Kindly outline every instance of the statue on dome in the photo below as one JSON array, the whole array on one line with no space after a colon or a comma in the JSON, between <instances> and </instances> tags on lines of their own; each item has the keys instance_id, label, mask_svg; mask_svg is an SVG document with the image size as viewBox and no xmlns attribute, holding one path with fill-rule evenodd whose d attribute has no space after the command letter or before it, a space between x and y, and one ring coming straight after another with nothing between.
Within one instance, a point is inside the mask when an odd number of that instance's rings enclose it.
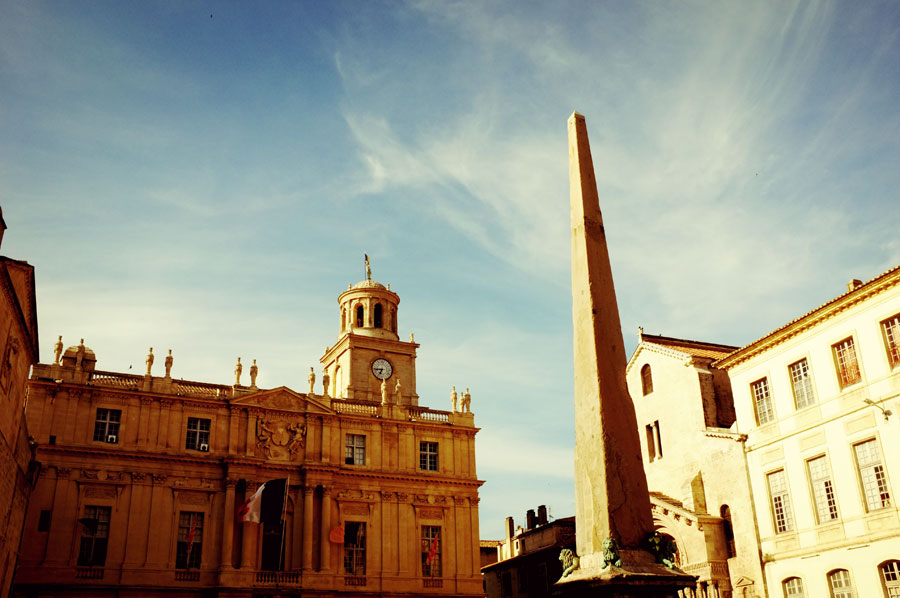
<instances>
[{"instance_id":1,"label":"statue on dome","mask_svg":"<svg viewBox=\"0 0 900 598\"><path fill-rule=\"evenodd\" d=\"M170 348L167 356L166 356L164 364L165 368L165 375L166 379L171 378L171 370L174 359Z\"/></svg>"},{"instance_id":2,"label":"statue on dome","mask_svg":"<svg viewBox=\"0 0 900 598\"><path fill-rule=\"evenodd\" d=\"M146 367L147 367L146 371L146 375L149 376L151 375L151 369L154 362L153 347L149 347L149 352L145 360Z\"/></svg>"},{"instance_id":3,"label":"statue on dome","mask_svg":"<svg viewBox=\"0 0 900 598\"><path fill-rule=\"evenodd\" d=\"M365 260L365 262L366 280L371 281L371 273L370 262L369 258L367 254L364 254Z\"/></svg>"},{"instance_id":4,"label":"statue on dome","mask_svg":"<svg viewBox=\"0 0 900 598\"><path fill-rule=\"evenodd\" d=\"M237 362L234 369L235 377L235 381L234 385L239 387L240 383L240 379L243 367L241 363L241 357L237 357Z\"/></svg>"},{"instance_id":5,"label":"statue on dome","mask_svg":"<svg viewBox=\"0 0 900 598\"><path fill-rule=\"evenodd\" d=\"M258 367L256 363L256 359L253 359L253 362L251 366L250 371L251 387L254 388L256 387L256 380L258 373Z\"/></svg>"},{"instance_id":6,"label":"statue on dome","mask_svg":"<svg viewBox=\"0 0 900 598\"><path fill-rule=\"evenodd\" d=\"M452 388L451 395L452 411L457 414L458 410L458 395L454 385Z\"/></svg>"},{"instance_id":7,"label":"statue on dome","mask_svg":"<svg viewBox=\"0 0 900 598\"><path fill-rule=\"evenodd\" d=\"M62 335L59 335L58 341L54 344L54 365L59 365L61 357L63 350Z\"/></svg>"},{"instance_id":8,"label":"statue on dome","mask_svg":"<svg viewBox=\"0 0 900 598\"><path fill-rule=\"evenodd\" d=\"M310 367L310 372L308 376L309 390L309 394L312 395L314 394L314 388L316 377L313 367Z\"/></svg>"},{"instance_id":9,"label":"statue on dome","mask_svg":"<svg viewBox=\"0 0 900 598\"><path fill-rule=\"evenodd\" d=\"M82 338L76 350L76 361L75 365L76 369L81 369L83 360L84 359L85 351L84 339Z\"/></svg>"}]
</instances>

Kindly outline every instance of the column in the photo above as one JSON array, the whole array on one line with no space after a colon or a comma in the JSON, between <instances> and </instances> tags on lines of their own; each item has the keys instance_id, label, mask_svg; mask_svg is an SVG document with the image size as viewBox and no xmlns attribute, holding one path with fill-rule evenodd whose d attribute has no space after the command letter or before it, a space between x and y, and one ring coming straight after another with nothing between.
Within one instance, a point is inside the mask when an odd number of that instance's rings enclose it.
<instances>
[{"instance_id":1,"label":"column","mask_svg":"<svg viewBox=\"0 0 900 598\"><path fill-rule=\"evenodd\" d=\"M241 569L256 569L256 539L258 532L257 528L259 524L253 523L243 522L243 534L241 552ZM249 482L248 481L246 491L249 497L258 489L258 484Z\"/></svg>"},{"instance_id":2,"label":"column","mask_svg":"<svg viewBox=\"0 0 900 598\"><path fill-rule=\"evenodd\" d=\"M230 408L228 443L227 448L229 454L236 454L237 448L239 424L240 410L239 408Z\"/></svg>"},{"instance_id":3,"label":"column","mask_svg":"<svg viewBox=\"0 0 900 598\"><path fill-rule=\"evenodd\" d=\"M249 408L248 413L248 418L246 440L246 455L251 456L255 455L256 426L258 411Z\"/></svg>"},{"instance_id":4,"label":"column","mask_svg":"<svg viewBox=\"0 0 900 598\"><path fill-rule=\"evenodd\" d=\"M330 462L330 429L332 421L331 417L321 417L322 424L321 447L321 460L324 464Z\"/></svg>"},{"instance_id":5,"label":"column","mask_svg":"<svg viewBox=\"0 0 900 598\"><path fill-rule=\"evenodd\" d=\"M331 501L330 497L331 489L323 486L321 515L320 542L320 571L330 571L330 542L329 538L331 519Z\"/></svg>"},{"instance_id":6,"label":"column","mask_svg":"<svg viewBox=\"0 0 900 598\"><path fill-rule=\"evenodd\" d=\"M236 480L232 479L225 479L225 497L221 546L220 568L232 568L233 537L234 533L235 511L235 490Z\"/></svg>"},{"instance_id":7,"label":"column","mask_svg":"<svg viewBox=\"0 0 900 598\"><path fill-rule=\"evenodd\" d=\"M169 399L161 399L159 402L160 408L159 425L159 429L156 441L156 448L163 449L167 448L168 429L169 419L169 412L173 402Z\"/></svg>"},{"instance_id":8,"label":"column","mask_svg":"<svg viewBox=\"0 0 900 598\"><path fill-rule=\"evenodd\" d=\"M312 570L313 534L313 510L314 486L305 486L303 489L303 517L302 540L302 570L307 571Z\"/></svg>"}]
</instances>

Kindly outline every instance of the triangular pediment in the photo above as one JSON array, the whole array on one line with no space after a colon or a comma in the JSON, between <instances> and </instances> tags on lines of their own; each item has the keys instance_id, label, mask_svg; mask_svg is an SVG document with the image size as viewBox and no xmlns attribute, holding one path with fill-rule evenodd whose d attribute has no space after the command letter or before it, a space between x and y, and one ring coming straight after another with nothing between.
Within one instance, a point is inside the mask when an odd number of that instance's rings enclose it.
<instances>
[{"instance_id":1,"label":"triangular pediment","mask_svg":"<svg viewBox=\"0 0 900 598\"><path fill-rule=\"evenodd\" d=\"M742 576L735 583L735 587L743 587L753 585L756 583L753 580Z\"/></svg>"},{"instance_id":2,"label":"triangular pediment","mask_svg":"<svg viewBox=\"0 0 900 598\"><path fill-rule=\"evenodd\" d=\"M231 402L231 406L256 407L263 409L303 413L314 413L331 414L335 412L318 398L297 392L283 386L274 389L262 390L245 395Z\"/></svg>"}]
</instances>

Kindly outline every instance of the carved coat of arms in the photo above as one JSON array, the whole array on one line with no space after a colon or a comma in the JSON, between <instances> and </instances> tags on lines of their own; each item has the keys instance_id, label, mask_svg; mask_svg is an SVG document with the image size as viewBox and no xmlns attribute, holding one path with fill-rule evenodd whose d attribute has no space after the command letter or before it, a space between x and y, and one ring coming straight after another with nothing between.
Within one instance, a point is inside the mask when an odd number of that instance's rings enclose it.
<instances>
[{"instance_id":1,"label":"carved coat of arms","mask_svg":"<svg viewBox=\"0 0 900 598\"><path fill-rule=\"evenodd\" d=\"M281 420L269 420L260 418L257 423L257 446L262 448L267 458L272 459L293 460L305 443L306 425L295 422L289 422Z\"/></svg>"}]
</instances>

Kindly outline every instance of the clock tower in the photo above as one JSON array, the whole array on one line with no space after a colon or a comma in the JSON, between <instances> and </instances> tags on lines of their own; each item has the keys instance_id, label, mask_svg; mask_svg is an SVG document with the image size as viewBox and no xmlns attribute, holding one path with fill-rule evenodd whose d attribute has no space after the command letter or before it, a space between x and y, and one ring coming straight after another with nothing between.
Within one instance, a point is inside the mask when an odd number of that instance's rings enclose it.
<instances>
[{"instance_id":1,"label":"clock tower","mask_svg":"<svg viewBox=\"0 0 900 598\"><path fill-rule=\"evenodd\" d=\"M401 341L398 335L398 314L399 296L387 286L373 280L367 269L367 278L344 291L338 298L340 310L340 332L337 343L326 350L320 361L329 379L328 393L331 397L382 402L382 381L385 385L388 400L396 404L417 406L415 363L417 343ZM398 380L400 384L398 397Z\"/></svg>"}]
</instances>

